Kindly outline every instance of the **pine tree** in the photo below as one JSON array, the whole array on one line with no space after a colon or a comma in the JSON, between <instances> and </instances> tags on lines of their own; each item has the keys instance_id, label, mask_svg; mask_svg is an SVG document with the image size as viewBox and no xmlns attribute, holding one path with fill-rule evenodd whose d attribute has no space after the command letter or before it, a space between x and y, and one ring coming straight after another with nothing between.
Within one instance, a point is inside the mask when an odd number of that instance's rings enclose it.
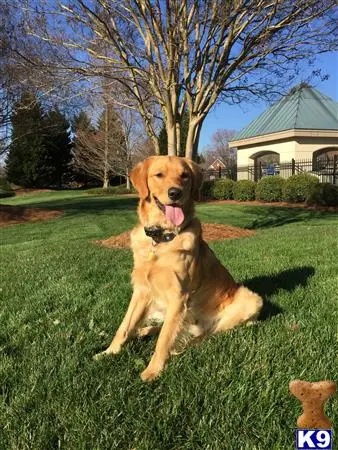
<instances>
[{"instance_id":1,"label":"pine tree","mask_svg":"<svg viewBox=\"0 0 338 450\"><path fill-rule=\"evenodd\" d=\"M79 114L75 115L72 120L72 130L75 135L77 130L89 130L94 129L92 125L91 120L85 111L80 111Z\"/></svg>"},{"instance_id":2,"label":"pine tree","mask_svg":"<svg viewBox=\"0 0 338 450\"><path fill-rule=\"evenodd\" d=\"M71 158L71 143L68 122L58 109L52 110L46 116L37 98L34 94L26 92L15 106L12 118L12 140L8 156L6 161L9 180L24 187L38 187L61 186L63 177L67 172Z\"/></svg>"},{"instance_id":3,"label":"pine tree","mask_svg":"<svg viewBox=\"0 0 338 450\"><path fill-rule=\"evenodd\" d=\"M42 186L46 177L45 168L45 164L48 160L48 156L46 150L42 131L44 118L42 108L35 95L27 92L22 95L20 100L15 106L11 121L12 125L12 132L11 143L6 163L7 176L10 181L25 187L35 187Z\"/></svg>"},{"instance_id":4,"label":"pine tree","mask_svg":"<svg viewBox=\"0 0 338 450\"><path fill-rule=\"evenodd\" d=\"M48 113L44 121L44 142L48 156L48 173L49 177L48 179L49 185L56 185L60 189L65 178L70 172L70 164L72 159L72 155L71 151L72 147L70 135L70 125L65 116L56 108Z\"/></svg>"}]
</instances>

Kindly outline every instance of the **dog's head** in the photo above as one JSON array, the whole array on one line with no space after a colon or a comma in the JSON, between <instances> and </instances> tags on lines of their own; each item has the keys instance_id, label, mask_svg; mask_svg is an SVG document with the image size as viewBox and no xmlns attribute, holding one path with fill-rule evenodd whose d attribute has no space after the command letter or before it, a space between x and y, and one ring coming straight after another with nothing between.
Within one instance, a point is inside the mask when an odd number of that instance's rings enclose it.
<instances>
[{"instance_id":1,"label":"dog's head","mask_svg":"<svg viewBox=\"0 0 338 450\"><path fill-rule=\"evenodd\" d=\"M149 222L166 222L174 226L181 226L192 209L193 200L197 198L202 179L201 172L197 164L185 158L170 156L156 156L148 158L136 166L130 173L130 178L140 197L144 201L149 217Z\"/></svg>"}]
</instances>

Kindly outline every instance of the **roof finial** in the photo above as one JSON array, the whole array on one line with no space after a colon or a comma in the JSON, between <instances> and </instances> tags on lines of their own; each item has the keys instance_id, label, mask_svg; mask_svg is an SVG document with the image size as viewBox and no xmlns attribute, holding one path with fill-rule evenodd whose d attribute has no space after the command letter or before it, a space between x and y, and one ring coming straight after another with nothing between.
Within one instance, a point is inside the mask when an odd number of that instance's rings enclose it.
<instances>
[{"instance_id":1,"label":"roof finial","mask_svg":"<svg viewBox=\"0 0 338 450\"><path fill-rule=\"evenodd\" d=\"M304 88L311 88L313 87L306 82L304 81L299 84L295 86L291 89L287 95L290 96L294 94L298 91Z\"/></svg>"}]
</instances>

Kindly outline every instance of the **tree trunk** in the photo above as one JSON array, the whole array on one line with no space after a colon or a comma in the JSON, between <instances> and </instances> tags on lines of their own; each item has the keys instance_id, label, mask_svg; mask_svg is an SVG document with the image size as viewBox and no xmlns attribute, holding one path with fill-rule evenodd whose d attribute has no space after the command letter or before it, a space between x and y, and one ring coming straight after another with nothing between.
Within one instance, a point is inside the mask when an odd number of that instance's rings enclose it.
<instances>
[{"instance_id":1,"label":"tree trunk","mask_svg":"<svg viewBox=\"0 0 338 450\"><path fill-rule=\"evenodd\" d=\"M194 121L190 120L188 132L187 137L185 152L185 157L192 160L196 160L197 159L198 151L198 147L200 135L200 133L202 126L203 121L196 122L196 120Z\"/></svg>"},{"instance_id":2,"label":"tree trunk","mask_svg":"<svg viewBox=\"0 0 338 450\"><path fill-rule=\"evenodd\" d=\"M131 188L130 181L130 179L127 173L126 178L126 186L127 190L130 190Z\"/></svg>"},{"instance_id":3,"label":"tree trunk","mask_svg":"<svg viewBox=\"0 0 338 450\"><path fill-rule=\"evenodd\" d=\"M108 163L109 141L109 124L110 126L109 117L109 111L108 102L106 99L106 95L105 97L105 131L104 152L104 168L103 187L104 189L108 189L109 185L109 174Z\"/></svg>"},{"instance_id":4,"label":"tree trunk","mask_svg":"<svg viewBox=\"0 0 338 450\"><path fill-rule=\"evenodd\" d=\"M181 144L182 146L181 139L181 125L178 121L176 124L176 155L178 156L182 156L181 153Z\"/></svg>"},{"instance_id":5,"label":"tree trunk","mask_svg":"<svg viewBox=\"0 0 338 450\"><path fill-rule=\"evenodd\" d=\"M192 160L193 159L194 149L195 138L196 132L196 126L198 125L190 120L189 125L187 137L185 153L185 157Z\"/></svg>"},{"instance_id":6,"label":"tree trunk","mask_svg":"<svg viewBox=\"0 0 338 450\"><path fill-rule=\"evenodd\" d=\"M104 173L103 184L103 189L108 189L109 185L109 180L108 173L106 172Z\"/></svg>"},{"instance_id":7,"label":"tree trunk","mask_svg":"<svg viewBox=\"0 0 338 450\"><path fill-rule=\"evenodd\" d=\"M168 122L167 124L167 128L168 148L168 155L170 156L174 156L176 155L177 143L176 124L175 123L173 124Z\"/></svg>"},{"instance_id":8,"label":"tree trunk","mask_svg":"<svg viewBox=\"0 0 338 450\"><path fill-rule=\"evenodd\" d=\"M156 137L148 134L148 135L150 138L154 146L155 152L156 155L160 155L160 149L159 140L157 136Z\"/></svg>"},{"instance_id":9,"label":"tree trunk","mask_svg":"<svg viewBox=\"0 0 338 450\"><path fill-rule=\"evenodd\" d=\"M195 161L197 160L198 154L198 148L199 144L200 134L202 127L202 122L200 122L197 126L196 132L195 133L195 137L193 147L193 155L192 160Z\"/></svg>"}]
</instances>

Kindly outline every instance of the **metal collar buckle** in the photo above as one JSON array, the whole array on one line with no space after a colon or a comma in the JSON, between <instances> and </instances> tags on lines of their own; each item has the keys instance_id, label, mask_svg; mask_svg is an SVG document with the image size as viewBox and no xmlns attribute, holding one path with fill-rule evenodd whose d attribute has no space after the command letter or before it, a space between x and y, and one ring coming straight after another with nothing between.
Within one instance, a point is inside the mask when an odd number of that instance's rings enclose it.
<instances>
[{"instance_id":1,"label":"metal collar buckle","mask_svg":"<svg viewBox=\"0 0 338 450\"><path fill-rule=\"evenodd\" d=\"M145 227L144 229L145 233L147 236L152 238L154 246L162 242L169 242L173 240L177 235L177 233L171 231L167 231L161 227L155 226L153 227Z\"/></svg>"}]
</instances>

